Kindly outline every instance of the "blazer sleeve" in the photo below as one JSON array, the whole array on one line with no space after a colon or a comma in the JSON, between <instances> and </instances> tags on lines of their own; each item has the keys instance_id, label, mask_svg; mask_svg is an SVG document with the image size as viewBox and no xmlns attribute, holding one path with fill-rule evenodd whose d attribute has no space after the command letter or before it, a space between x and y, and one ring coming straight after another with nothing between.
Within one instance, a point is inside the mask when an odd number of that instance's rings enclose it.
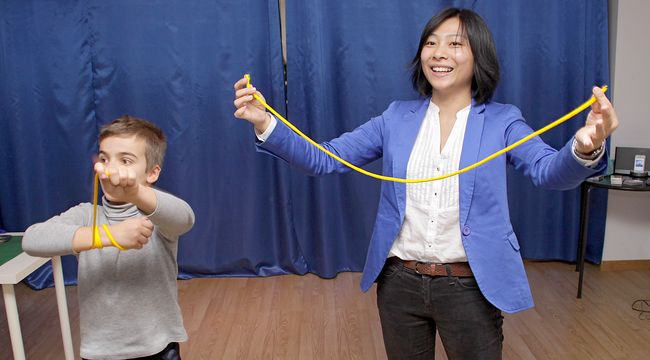
<instances>
[{"instance_id":1,"label":"blazer sleeve","mask_svg":"<svg viewBox=\"0 0 650 360\"><path fill-rule=\"evenodd\" d=\"M546 144L540 137L536 137L508 152L508 159L515 169L522 171L526 176L530 178L534 185L543 188L559 190L568 190L576 187L587 178L605 172L607 165L607 154L595 165L591 167L585 166L576 160L572 153L573 136L559 151ZM505 139L508 146L534 132L524 120L518 108L511 106L508 112L508 121L506 121Z\"/></svg>"},{"instance_id":2,"label":"blazer sleeve","mask_svg":"<svg viewBox=\"0 0 650 360\"><path fill-rule=\"evenodd\" d=\"M326 154L295 133L280 121L265 142L257 142L257 150L274 156L288 163L313 176L334 173L344 173L352 170ZM330 141L319 143L325 148L334 154L356 166L362 166L382 157L383 153L383 142L385 122L385 113L374 118L353 130L342 135Z\"/></svg>"}]
</instances>

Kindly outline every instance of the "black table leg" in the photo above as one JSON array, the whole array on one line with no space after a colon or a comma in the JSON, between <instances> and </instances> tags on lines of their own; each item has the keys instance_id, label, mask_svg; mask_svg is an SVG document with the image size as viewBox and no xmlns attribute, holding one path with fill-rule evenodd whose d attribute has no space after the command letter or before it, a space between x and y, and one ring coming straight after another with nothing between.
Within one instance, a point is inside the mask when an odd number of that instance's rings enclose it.
<instances>
[{"instance_id":1,"label":"black table leg","mask_svg":"<svg viewBox=\"0 0 650 360\"><path fill-rule=\"evenodd\" d=\"M587 208L587 202L586 204L587 196L587 190L588 186L586 183L582 183L580 189L581 189L580 194L580 214L579 233L577 250L576 263L575 271L578 272L580 268L581 258L581 252L583 240L583 232L585 225L585 211Z\"/></svg>"},{"instance_id":2,"label":"black table leg","mask_svg":"<svg viewBox=\"0 0 650 360\"><path fill-rule=\"evenodd\" d=\"M585 260L588 234L588 228L589 210L591 186L585 183L583 183L581 187L581 212L580 223L581 223L577 265L576 263L579 273L579 278L577 294L577 298L582 298L582 290L584 271L584 264Z\"/></svg>"}]
</instances>

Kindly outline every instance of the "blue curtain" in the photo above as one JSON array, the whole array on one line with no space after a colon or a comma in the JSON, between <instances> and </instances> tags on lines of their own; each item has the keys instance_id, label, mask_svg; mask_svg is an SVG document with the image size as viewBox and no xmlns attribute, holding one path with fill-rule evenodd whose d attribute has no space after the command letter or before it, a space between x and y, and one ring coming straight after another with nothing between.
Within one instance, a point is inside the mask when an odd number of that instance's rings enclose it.
<instances>
[{"instance_id":1,"label":"blue curtain","mask_svg":"<svg viewBox=\"0 0 650 360\"><path fill-rule=\"evenodd\" d=\"M251 126L232 117L233 82L247 71L272 105L318 141L327 140L352 129L383 111L392 100L416 98L410 86L408 65L416 50L420 32L429 17L446 6L472 7L486 19L494 34L504 75L494 100L518 105L533 128L538 129L588 98L591 85L607 83L607 1L548 1L525 4L515 0L499 2L483 1L287 1L287 44L286 87L281 54L279 14L277 0L240 1L34 1L0 1L0 228L17 232L57 214L78 203L92 200L91 160L97 149L98 128L125 113L152 120L166 132L170 143L158 186L187 200L196 212L196 227L181 238L178 258L181 277L208 276L249 276L312 272L324 277L334 277L338 271L361 271L377 206L380 182L355 174L309 178L280 162L255 153ZM577 246L579 191L554 192L535 189L515 172L509 179L512 218L526 258L574 260ZM598 262L602 250L606 195L601 193L593 203L588 258ZM567 141L584 120L584 115L543 136L555 148ZM48 265L29 278L29 284L39 288L52 283ZM68 256L64 261L66 283L76 279L76 260ZM368 170L381 171L380 164L371 164Z\"/></svg>"},{"instance_id":2,"label":"blue curtain","mask_svg":"<svg viewBox=\"0 0 650 360\"><path fill-rule=\"evenodd\" d=\"M92 160L90 154L96 153L97 124L92 113L93 104L92 71L90 64L91 53L84 29L84 6L77 2L61 2L5 1L0 3L0 172L0 227L10 231L22 231L33 222L42 221L80 202L90 200ZM63 261L67 283L76 279L76 259L67 256ZM31 276L39 283L51 281L50 266L46 266Z\"/></svg>"},{"instance_id":3,"label":"blue curtain","mask_svg":"<svg viewBox=\"0 0 650 360\"><path fill-rule=\"evenodd\" d=\"M538 129L572 109L589 97L592 85L608 83L608 58L607 1L543 1L530 3L517 0L503 1L397 1L384 0L326 1L287 1L287 81L288 113L292 121L318 141L328 140L356 127L382 112L392 100L417 98L410 85L408 65L416 52L421 30L432 15L449 6L473 9L483 16L493 32L501 64L502 80L493 100L514 104L520 108L532 128ZM356 173L315 179L294 173L292 177L293 211L296 231L310 269L324 276L331 276L337 271L361 269L379 196L379 183ZM579 190L559 192L536 189L528 179L512 171L509 177L509 192L512 222L518 234L524 258L575 261L579 226ZM594 193L587 259L600 262L604 233L606 194ZM561 147L585 121L586 113L543 136L544 140L556 148Z\"/></svg>"},{"instance_id":4,"label":"blue curtain","mask_svg":"<svg viewBox=\"0 0 650 360\"><path fill-rule=\"evenodd\" d=\"M0 2L0 133L2 137L0 144L0 228L20 232L33 223L43 221L78 203L92 201L92 155L97 153L98 128L125 113L148 119L159 125L167 135L169 146L158 186L179 196L189 202L196 214L196 227L181 238L178 257L181 276L262 275L306 272L284 206L287 190L285 171L255 153L252 127L233 117L233 83L247 72L252 74L256 86L261 87L270 103L285 104L278 1L123 1L18 1ZM49 264L28 279L29 284L39 288L51 284ZM66 282L74 282L76 277L76 259L66 256L64 263Z\"/></svg>"}]
</instances>

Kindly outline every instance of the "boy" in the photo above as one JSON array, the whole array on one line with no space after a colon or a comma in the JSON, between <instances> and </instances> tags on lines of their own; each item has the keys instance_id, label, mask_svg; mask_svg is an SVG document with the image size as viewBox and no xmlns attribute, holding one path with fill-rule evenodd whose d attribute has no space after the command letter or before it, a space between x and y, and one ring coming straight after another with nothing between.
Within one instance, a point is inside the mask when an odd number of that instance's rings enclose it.
<instances>
[{"instance_id":1,"label":"boy","mask_svg":"<svg viewBox=\"0 0 650 360\"><path fill-rule=\"evenodd\" d=\"M194 213L185 201L151 187L159 177L166 147L165 136L159 128L144 120L125 115L102 128L99 135L99 159L94 168L99 177L104 196L97 210L97 223L101 244L93 241L93 204L82 203L42 223L31 225L24 234L23 247L28 254L39 256L74 254L78 255L78 295L80 311L81 345L80 356L89 359L120 359L145 357L149 359L180 359L178 343L188 340L177 299L177 255L178 237L189 230L194 224Z\"/></svg>"}]
</instances>

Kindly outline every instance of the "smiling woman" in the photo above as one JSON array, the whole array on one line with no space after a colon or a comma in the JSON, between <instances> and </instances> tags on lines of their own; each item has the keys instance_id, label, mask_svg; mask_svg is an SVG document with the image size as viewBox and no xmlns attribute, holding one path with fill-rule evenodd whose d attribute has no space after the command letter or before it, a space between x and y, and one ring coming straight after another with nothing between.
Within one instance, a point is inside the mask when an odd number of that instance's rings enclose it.
<instances>
[{"instance_id":1,"label":"smiling woman","mask_svg":"<svg viewBox=\"0 0 650 360\"><path fill-rule=\"evenodd\" d=\"M377 302L388 358L432 359L434 353L435 335L438 330L449 358L501 359L503 311L512 313L533 307L533 302L508 210L506 165L521 170L539 187L562 190L577 187L585 178L605 172L607 159L602 150L606 139L618 126L617 115L601 89L593 88L595 99L585 125L559 152L535 136L510 152L461 175L419 184L399 183L383 186L361 284L365 292L377 281ZM379 116L333 140L321 143L321 147L356 166L362 166L381 158L384 175L397 178L420 179L451 173L533 134L516 106L491 101L499 76L499 65L491 33L482 18L471 10L453 8L442 11L430 19L421 34L418 50L412 61L412 85L424 98L411 101L395 101ZM235 83L235 116L254 124L258 150L279 158L312 175L347 172L351 169L322 152L265 111L263 95L243 78Z\"/></svg>"},{"instance_id":2,"label":"smiling woman","mask_svg":"<svg viewBox=\"0 0 650 360\"><path fill-rule=\"evenodd\" d=\"M491 99L500 77L497 53L491 34L485 31L486 25L480 17L474 16L472 12L466 11L450 16L455 13L455 9L448 9L431 18L423 30L417 53L412 62L412 77L413 87L421 94L425 96L431 96L433 92L435 74L443 75L456 69L456 83L465 85L468 80L471 86L472 95L478 103L483 103ZM444 88L436 88L436 92L443 92Z\"/></svg>"}]
</instances>

